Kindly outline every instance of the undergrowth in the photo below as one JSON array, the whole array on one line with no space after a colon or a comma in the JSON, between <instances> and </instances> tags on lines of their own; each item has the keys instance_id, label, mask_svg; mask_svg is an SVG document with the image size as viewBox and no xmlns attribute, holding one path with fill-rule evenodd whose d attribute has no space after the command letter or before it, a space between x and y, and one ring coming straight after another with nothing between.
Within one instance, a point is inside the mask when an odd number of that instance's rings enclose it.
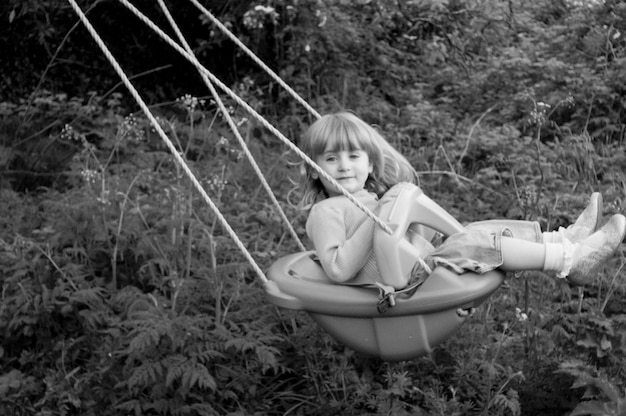
<instances>
[{"instance_id":1,"label":"undergrowth","mask_svg":"<svg viewBox=\"0 0 626 416\"><path fill-rule=\"evenodd\" d=\"M388 363L349 351L328 337L306 316L267 305L255 274L168 154L143 116L133 114L122 116L114 101L92 99L86 102L98 132L70 123L53 128L58 142L73 152L53 185L19 193L6 186L2 190L2 299L0 321L3 335L0 409L6 414L66 415L71 414L375 414L506 415L539 414L546 409L572 410L574 414L618 413L622 407L626 348L623 303L623 253L615 258L583 289L574 289L539 272L510 278L458 334L426 356L408 362ZM614 185L596 179L606 159L623 166L626 162L606 145L598 147L574 135L557 144L538 139L549 114L540 123L529 100L529 121L535 124L534 136L527 136L510 126L480 126L480 144L475 137L421 145L418 153L408 137L389 123L391 141L420 167L423 188L464 222L492 216L539 220L547 229L572 222L585 204L590 189L604 192L608 212L625 211ZM158 118L188 163L263 269L281 255L297 250L272 206L268 204L211 103L185 95ZM265 136L263 146L251 142L251 149L267 171L270 184L283 196L291 187L285 177L295 177L291 157L275 159L285 151ZM284 205L298 232L303 235L304 214ZM232 110L244 136L250 136L246 118ZM44 96L55 105L68 105L65 97ZM419 122L436 124L437 115ZM397 125L410 126L410 120L398 119ZM463 190L451 199L449 189Z\"/></svg>"}]
</instances>

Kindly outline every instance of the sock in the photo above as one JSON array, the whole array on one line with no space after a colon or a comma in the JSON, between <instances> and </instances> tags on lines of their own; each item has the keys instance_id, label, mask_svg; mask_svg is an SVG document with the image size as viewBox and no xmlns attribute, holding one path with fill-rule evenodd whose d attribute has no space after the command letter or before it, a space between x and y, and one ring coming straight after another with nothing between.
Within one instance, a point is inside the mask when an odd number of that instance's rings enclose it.
<instances>
[{"instance_id":1,"label":"sock","mask_svg":"<svg viewBox=\"0 0 626 416\"><path fill-rule=\"evenodd\" d=\"M561 277L562 272L566 271L568 274L571 267L571 252L567 256L564 244L558 243L544 242L545 251L545 255L543 269L545 271L555 271L559 272L558 276ZM567 263L566 258L570 258L569 265L565 264Z\"/></svg>"},{"instance_id":2,"label":"sock","mask_svg":"<svg viewBox=\"0 0 626 416\"><path fill-rule=\"evenodd\" d=\"M558 227L560 228L556 231L546 231L542 233L544 243L562 243L563 239L563 234L560 232L565 231L563 227Z\"/></svg>"}]
</instances>

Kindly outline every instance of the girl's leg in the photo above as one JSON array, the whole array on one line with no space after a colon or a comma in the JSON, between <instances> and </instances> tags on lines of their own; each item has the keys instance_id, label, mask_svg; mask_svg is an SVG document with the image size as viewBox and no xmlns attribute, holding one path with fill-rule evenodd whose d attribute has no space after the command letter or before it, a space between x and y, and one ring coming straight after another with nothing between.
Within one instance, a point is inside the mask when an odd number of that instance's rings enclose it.
<instances>
[{"instance_id":1,"label":"girl's leg","mask_svg":"<svg viewBox=\"0 0 626 416\"><path fill-rule=\"evenodd\" d=\"M546 262L547 246L556 246L557 250L563 246L559 244L545 243L541 243L514 238L503 236L501 240L502 262L501 268L506 271L543 270ZM558 251L553 254L551 250L550 255L550 259L554 258L558 258ZM561 248L561 264L556 266L562 267L563 252Z\"/></svg>"},{"instance_id":2,"label":"girl's leg","mask_svg":"<svg viewBox=\"0 0 626 416\"><path fill-rule=\"evenodd\" d=\"M503 236L501 241L502 259L502 264L501 269L508 271L521 271L532 270L553 271L558 272L563 270L566 264L567 252L574 249L574 244L552 243L539 243Z\"/></svg>"},{"instance_id":3,"label":"girl's leg","mask_svg":"<svg viewBox=\"0 0 626 416\"><path fill-rule=\"evenodd\" d=\"M550 231L542 232L539 223L535 221L530 221L499 219L480 221L471 223L464 226L468 230L481 230L496 233L506 228L514 238L530 241L552 243L560 243L565 239L571 242L577 242L583 240L595 232L600 225L603 208L603 203L601 194L597 193L593 193L590 198L589 204L577 219L575 223L566 228L561 227L556 231Z\"/></svg>"},{"instance_id":4,"label":"girl's leg","mask_svg":"<svg viewBox=\"0 0 626 416\"><path fill-rule=\"evenodd\" d=\"M606 225L583 241L573 244L566 240L561 243L536 243L503 236L501 240L502 262L501 268L506 271L540 270L557 272L557 276L562 278L567 277L571 283L580 285L585 283L593 273L595 269L611 257L622 242L626 234L626 218L618 213L612 217Z\"/></svg>"},{"instance_id":5,"label":"girl's leg","mask_svg":"<svg viewBox=\"0 0 626 416\"><path fill-rule=\"evenodd\" d=\"M498 268L508 271L519 271L532 270L555 271L559 277L567 277L569 281L575 284L584 284L595 268L610 258L626 236L626 217L617 213L602 228L582 241L572 243L566 239L561 243L540 243L513 238L502 233L493 234L488 231L474 230L450 236L444 243L434 249L428 259L435 265L443 265L459 273L467 271L482 273Z\"/></svg>"}]
</instances>

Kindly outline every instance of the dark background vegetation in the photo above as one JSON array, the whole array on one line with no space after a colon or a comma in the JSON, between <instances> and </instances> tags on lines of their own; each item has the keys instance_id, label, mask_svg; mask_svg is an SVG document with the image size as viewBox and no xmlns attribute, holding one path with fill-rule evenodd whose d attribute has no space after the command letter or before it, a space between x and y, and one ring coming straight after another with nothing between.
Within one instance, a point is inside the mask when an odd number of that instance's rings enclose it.
<instances>
[{"instance_id":1,"label":"dark background vegetation","mask_svg":"<svg viewBox=\"0 0 626 416\"><path fill-rule=\"evenodd\" d=\"M255 274L176 164L68 3L60 0L5 0L0 7L0 277L2 284L0 307L0 413L7 415L349 415L617 415L626 412L626 311L623 249L580 289L540 272L511 276L459 332L428 355L400 363L388 363L350 351L326 336L306 315L269 306ZM374 125L417 167L425 191L462 221L503 218L538 220L546 230L573 222L593 190L604 193L606 215L626 211L626 157L624 153L626 110L626 5L623 1L281 0L263 2L235 0L201 2L320 113L349 108ZM204 187L264 270L278 257L298 250L255 177L195 69L117 1L78 1ZM201 62L293 142L313 118L186 0L166 2ZM297 232L302 236L306 213L293 209L290 179L297 179L296 157L270 133L225 95L230 111ZM155 0L137 0L132 3L172 34Z\"/></svg>"}]
</instances>

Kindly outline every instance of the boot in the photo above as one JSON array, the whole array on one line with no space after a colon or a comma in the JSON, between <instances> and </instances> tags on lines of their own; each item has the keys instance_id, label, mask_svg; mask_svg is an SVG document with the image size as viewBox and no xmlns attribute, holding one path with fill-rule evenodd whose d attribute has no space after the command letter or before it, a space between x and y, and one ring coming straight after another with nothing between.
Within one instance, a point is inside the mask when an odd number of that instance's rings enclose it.
<instances>
[{"instance_id":1,"label":"boot","mask_svg":"<svg viewBox=\"0 0 626 416\"><path fill-rule=\"evenodd\" d=\"M577 219L575 223L566 228L561 227L556 231L542 233L544 237L544 242L562 243L564 239L574 243L584 240L595 232L600 225L603 209L603 199L600 193L595 192L591 195L589 203L585 209Z\"/></svg>"},{"instance_id":2,"label":"boot","mask_svg":"<svg viewBox=\"0 0 626 416\"><path fill-rule=\"evenodd\" d=\"M576 285L582 285L589 281L596 270L609 259L612 257L626 236L626 217L620 214L616 214L600 229L582 241L572 244L568 242L564 242L566 254L564 269L559 273L558 277L566 277L571 284Z\"/></svg>"}]
</instances>

